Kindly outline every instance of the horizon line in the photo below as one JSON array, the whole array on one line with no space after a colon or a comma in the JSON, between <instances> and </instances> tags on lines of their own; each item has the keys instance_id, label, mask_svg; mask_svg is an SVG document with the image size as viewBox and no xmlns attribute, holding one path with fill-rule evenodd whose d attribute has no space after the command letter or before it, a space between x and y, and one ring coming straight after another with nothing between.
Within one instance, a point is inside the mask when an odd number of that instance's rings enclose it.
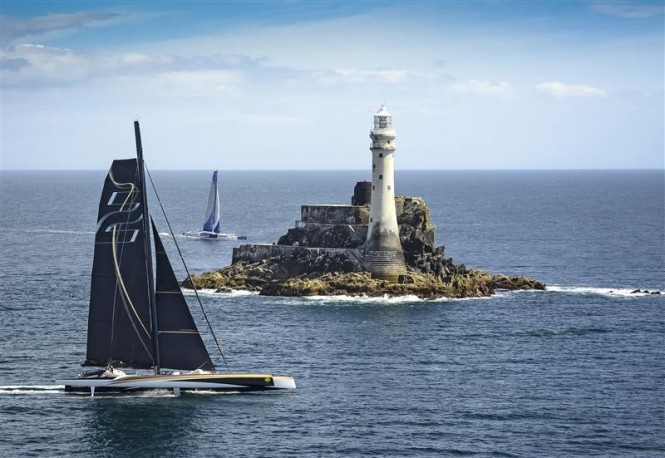
<instances>
[{"instance_id":1,"label":"horizon line","mask_svg":"<svg viewBox=\"0 0 665 458\"><path fill-rule=\"evenodd\" d=\"M481 168L442 168L438 169L412 168L404 168L394 171L397 173L406 171L411 172L467 171L488 172L525 171L661 171L665 172L665 166L661 167L628 167L586 168L490 168L485 169ZM212 170L217 170L231 172L357 172L357 171L368 172L366 168L350 169L320 169L316 168L306 169L252 169L230 168L157 168L149 170L158 171L206 172ZM98 171L107 171L107 168L0 168L0 173L5 172L75 172Z\"/></svg>"}]
</instances>

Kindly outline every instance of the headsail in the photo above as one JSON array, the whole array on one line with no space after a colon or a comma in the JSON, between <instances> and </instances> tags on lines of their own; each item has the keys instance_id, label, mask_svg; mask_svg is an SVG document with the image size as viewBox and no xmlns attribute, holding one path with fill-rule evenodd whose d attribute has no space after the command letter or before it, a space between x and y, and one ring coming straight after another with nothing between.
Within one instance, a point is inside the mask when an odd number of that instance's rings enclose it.
<instances>
[{"instance_id":1,"label":"headsail","mask_svg":"<svg viewBox=\"0 0 665 458\"><path fill-rule=\"evenodd\" d=\"M219 195L218 190L218 184L217 179L218 173L216 170L213 174L205 216L205 221L203 227L203 231L218 233L221 233L220 220L221 216Z\"/></svg>"},{"instance_id":2,"label":"headsail","mask_svg":"<svg viewBox=\"0 0 665 458\"><path fill-rule=\"evenodd\" d=\"M84 365L104 366L110 363L137 368L149 368L155 366L149 300L150 292L144 233L144 212L137 159L114 160L105 182L99 208L91 286L86 360Z\"/></svg>"},{"instance_id":3,"label":"headsail","mask_svg":"<svg viewBox=\"0 0 665 458\"><path fill-rule=\"evenodd\" d=\"M161 366L166 368L190 370L200 369L207 370L214 370L214 366L198 331L176 278L160 237L153 223L153 235L155 244L156 266L156 285L157 319L159 334L158 338Z\"/></svg>"}]
</instances>

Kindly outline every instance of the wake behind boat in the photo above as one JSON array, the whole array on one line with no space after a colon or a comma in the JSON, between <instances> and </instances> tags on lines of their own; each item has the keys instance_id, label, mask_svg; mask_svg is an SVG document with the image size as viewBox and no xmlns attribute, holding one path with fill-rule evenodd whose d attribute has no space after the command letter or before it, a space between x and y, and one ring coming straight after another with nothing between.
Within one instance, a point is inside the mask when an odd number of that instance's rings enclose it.
<instances>
[{"instance_id":1,"label":"wake behind boat","mask_svg":"<svg viewBox=\"0 0 665 458\"><path fill-rule=\"evenodd\" d=\"M221 233L221 218L220 201L218 187L218 171L214 171L210 188L202 231L190 231L183 233L184 238L204 240L246 240L247 236L238 236L233 233Z\"/></svg>"},{"instance_id":2,"label":"wake behind boat","mask_svg":"<svg viewBox=\"0 0 665 458\"><path fill-rule=\"evenodd\" d=\"M105 182L100 203L92 273L86 360L83 366L96 366L103 369L86 373L74 378L55 381L71 392L131 392L139 390L168 389L178 395L183 391L194 390L217 391L258 391L296 388L292 376L257 373L246 374L217 372L185 300L158 232L148 210L145 173L139 125L134 122L138 159L114 160ZM153 371L144 373L127 374L118 367ZM153 273L152 241L154 241L155 272ZM221 348L212 332L213 337L222 357Z\"/></svg>"}]
</instances>

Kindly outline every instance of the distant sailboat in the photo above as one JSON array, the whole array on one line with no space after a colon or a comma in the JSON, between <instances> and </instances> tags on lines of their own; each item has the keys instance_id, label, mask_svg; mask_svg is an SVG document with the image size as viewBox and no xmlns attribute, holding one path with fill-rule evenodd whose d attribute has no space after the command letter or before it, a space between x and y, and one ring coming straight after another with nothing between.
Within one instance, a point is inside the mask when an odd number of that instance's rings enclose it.
<instances>
[{"instance_id":1,"label":"distant sailboat","mask_svg":"<svg viewBox=\"0 0 665 458\"><path fill-rule=\"evenodd\" d=\"M245 240L247 236L238 236L233 233L221 233L221 220L220 201L218 187L218 171L214 171L210 188L203 226L203 230L199 231L191 231L184 233L185 237L190 238L210 240Z\"/></svg>"},{"instance_id":2,"label":"distant sailboat","mask_svg":"<svg viewBox=\"0 0 665 458\"><path fill-rule=\"evenodd\" d=\"M130 392L139 390L168 389L179 395L181 390L232 391L254 391L296 388L292 376L214 372L215 367L200 335L181 290L159 235L149 213L139 123L134 122L138 159L114 160L105 182L100 203L91 284L86 360L83 365L103 368L71 379L56 380L68 391L94 394L98 392ZM153 369L151 373L126 374L117 367L139 369ZM153 259L151 235L154 241L156 271L153 275Z\"/></svg>"}]
</instances>

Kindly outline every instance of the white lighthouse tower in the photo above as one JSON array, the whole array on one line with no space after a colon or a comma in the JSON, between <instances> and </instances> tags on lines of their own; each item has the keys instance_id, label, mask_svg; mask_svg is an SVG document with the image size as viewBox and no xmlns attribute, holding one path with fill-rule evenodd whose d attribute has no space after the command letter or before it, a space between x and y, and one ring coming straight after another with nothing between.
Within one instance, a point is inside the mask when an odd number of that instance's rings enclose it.
<instances>
[{"instance_id":1,"label":"white lighthouse tower","mask_svg":"<svg viewBox=\"0 0 665 458\"><path fill-rule=\"evenodd\" d=\"M394 182L394 153L396 149L396 134L392 127L392 116L382 105L380 109L374 116L374 127L370 133L372 157L372 185L369 223L364 255L364 267L371 273L373 278L385 279L391 281L397 281L398 277L406 273L406 269L397 222L395 203Z\"/></svg>"}]
</instances>

